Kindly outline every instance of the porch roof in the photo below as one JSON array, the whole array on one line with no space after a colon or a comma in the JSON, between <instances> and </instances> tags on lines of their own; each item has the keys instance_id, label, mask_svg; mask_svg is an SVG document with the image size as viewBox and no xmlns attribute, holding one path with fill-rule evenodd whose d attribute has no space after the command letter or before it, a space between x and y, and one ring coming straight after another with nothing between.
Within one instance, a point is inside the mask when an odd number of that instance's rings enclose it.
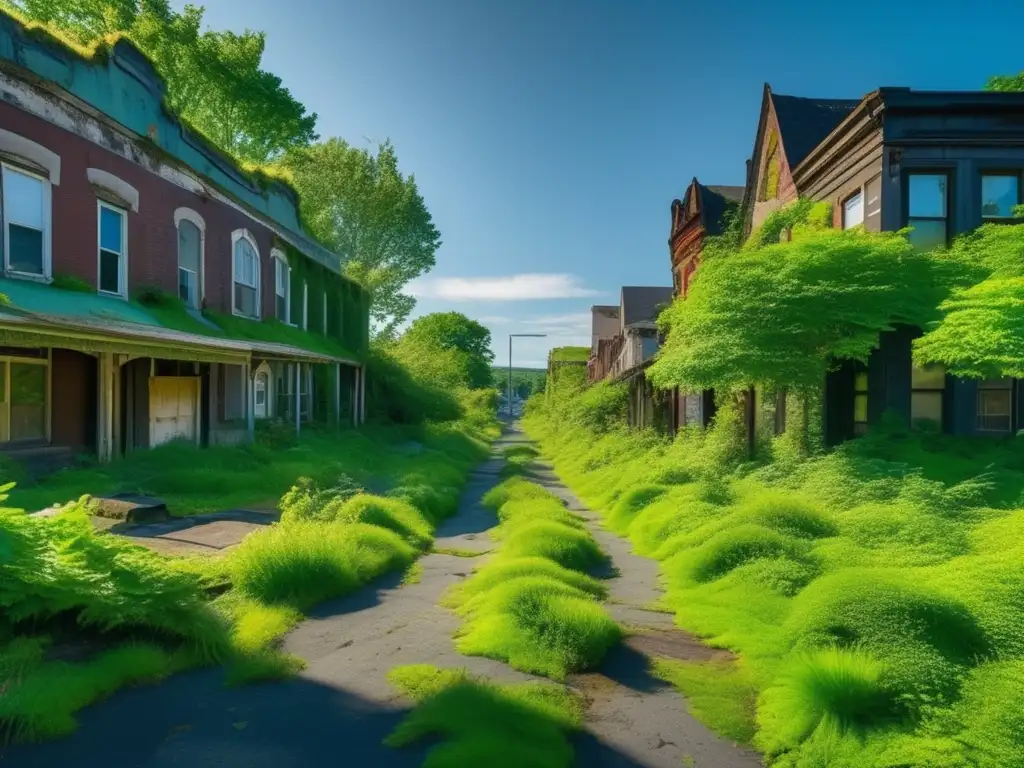
<instances>
[{"instance_id":1,"label":"porch roof","mask_svg":"<svg viewBox=\"0 0 1024 768\"><path fill-rule=\"evenodd\" d=\"M3 329L31 336L41 346L66 346L91 351L116 351L114 347L125 347L124 351L140 354L140 347L149 351L148 356L182 357L203 361L249 358L254 355L275 359L319 363L360 364L354 358L306 349L288 344L249 338L233 338L217 325L197 312L181 313L189 330L183 330L166 321L167 312L152 312L139 304L90 292L66 290L28 281L0 278L0 292L8 301L0 305L0 339L4 336Z\"/></svg>"}]
</instances>

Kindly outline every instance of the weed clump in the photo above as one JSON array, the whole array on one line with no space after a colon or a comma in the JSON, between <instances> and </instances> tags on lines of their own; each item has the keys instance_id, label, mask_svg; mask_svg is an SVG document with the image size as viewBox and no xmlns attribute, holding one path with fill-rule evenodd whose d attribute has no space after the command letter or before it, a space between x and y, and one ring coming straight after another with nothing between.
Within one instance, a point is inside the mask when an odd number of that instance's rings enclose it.
<instances>
[{"instance_id":1,"label":"weed clump","mask_svg":"<svg viewBox=\"0 0 1024 768\"><path fill-rule=\"evenodd\" d=\"M573 750L566 736L581 726L583 706L581 698L564 687L548 683L496 684L471 676L463 670L446 670L428 665L414 665L393 669L388 678L395 687L414 700L416 707L385 741L388 746L402 747L427 739L435 739L441 742L432 746L424 765L430 768L457 768L470 765L498 768L568 768L573 762Z\"/></svg>"},{"instance_id":2,"label":"weed clump","mask_svg":"<svg viewBox=\"0 0 1024 768\"><path fill-rule=\"evenodd\" d=\"M359 494L349 499L341 508L334 519L338 522L347 523L365 523L381 527L395 532L408 542L418 548L422 548L428 545L432 539L433 526L410 502L397 498L389 498L366 494Z\"/></svg>"},{"instance_id":3,"label":"weed clump","mask_svg":"<svg viewBox=\"0 0 1024 768\"><path fill-rule=\"evenodd\" d=\"M266 603L282 603L302 610L324 600L343 596L375 577L388 571L408 566L415 556L415 548L393 531L363 523L319 523L310 522L272 527L249 535L230 555L231 580L244 596Z\"/></svg>"},{"instance_id":4,"label":"weed clump","mask_svg":"<svg viewBox=\"0 0 1024 768\"><path fill-rule=\"evenodd\" d=\"M564 523L539 519L522 523L513 529L506 537L502 546L502 554L509 557L540 557L548 559L562 566L576 570L586 570L602 564L606 559L588 532Z\"/></svg>"}]
</instances>

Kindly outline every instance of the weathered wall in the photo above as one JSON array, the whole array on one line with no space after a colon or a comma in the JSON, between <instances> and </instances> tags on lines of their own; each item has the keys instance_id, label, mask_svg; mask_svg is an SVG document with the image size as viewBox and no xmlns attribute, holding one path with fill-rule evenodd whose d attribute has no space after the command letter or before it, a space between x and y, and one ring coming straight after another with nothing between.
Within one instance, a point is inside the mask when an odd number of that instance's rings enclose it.
<instances>
[{"instance_id":1,"label":"weathered wall","mask_svg":"<svg viewBox=\"0 0 1024 768\"><path fill-rule=\"evenodd\" d=\"M71 350L53 349L52 356L50 411L51 423L51 441L53 445L67 446L77 450L95 450L96 432L97 382L98 377L96 359L91 356Z\"/></svg>"}]
</instances>

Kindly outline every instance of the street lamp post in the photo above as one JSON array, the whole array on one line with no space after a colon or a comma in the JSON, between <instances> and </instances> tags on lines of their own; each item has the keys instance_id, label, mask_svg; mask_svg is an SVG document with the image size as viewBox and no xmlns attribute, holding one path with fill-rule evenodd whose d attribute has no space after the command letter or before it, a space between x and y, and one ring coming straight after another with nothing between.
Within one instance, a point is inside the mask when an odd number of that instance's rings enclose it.
<instances>
[{"instance_id":1,"label":"street lamp post","mask_svg":"<svg viewBox=\"0 0 1024 768\"><path fill-rule=\"evenodd\" d=\"M513 373L512 362L512 341L513 337L520 337L543 338L546 334L527 333L509 334L509 360L508 383L508 412L510 419L512 416Z\"/></svg>"}]
</instances>

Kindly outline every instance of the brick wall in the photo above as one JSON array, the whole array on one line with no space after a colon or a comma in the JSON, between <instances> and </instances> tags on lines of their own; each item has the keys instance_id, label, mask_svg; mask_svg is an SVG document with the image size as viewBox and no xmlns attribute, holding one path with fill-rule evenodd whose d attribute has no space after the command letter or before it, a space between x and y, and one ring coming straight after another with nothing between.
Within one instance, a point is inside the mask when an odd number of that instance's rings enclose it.
<instances>
[{"instance_id":1,"label":"brick wall","mask_svg":"<svg viewBox=\"0 0 1024 768\"><path fill-rule=\"evenodd\" d=\"M261 298L264 318L274 316L274 268L270 254L275 235L255 220L223 203L203 198L90 141L6 103L0 102L0 126L39 143L62 157L60 185L52 187L52 262L54 275L73 275L96 287L98 276L97 197L85 174L89 167L106 171L133 186L139 193L139 211L128 213L128 286L130 295L143 286L152 286L177 295L177 235L173 215L177 207L188 207L200 213L206 224L204 259L206 307L230 314L232 282L231 232L244 227L256 238L259 248L261 272Z\"/></svg>"}]
</instances>

